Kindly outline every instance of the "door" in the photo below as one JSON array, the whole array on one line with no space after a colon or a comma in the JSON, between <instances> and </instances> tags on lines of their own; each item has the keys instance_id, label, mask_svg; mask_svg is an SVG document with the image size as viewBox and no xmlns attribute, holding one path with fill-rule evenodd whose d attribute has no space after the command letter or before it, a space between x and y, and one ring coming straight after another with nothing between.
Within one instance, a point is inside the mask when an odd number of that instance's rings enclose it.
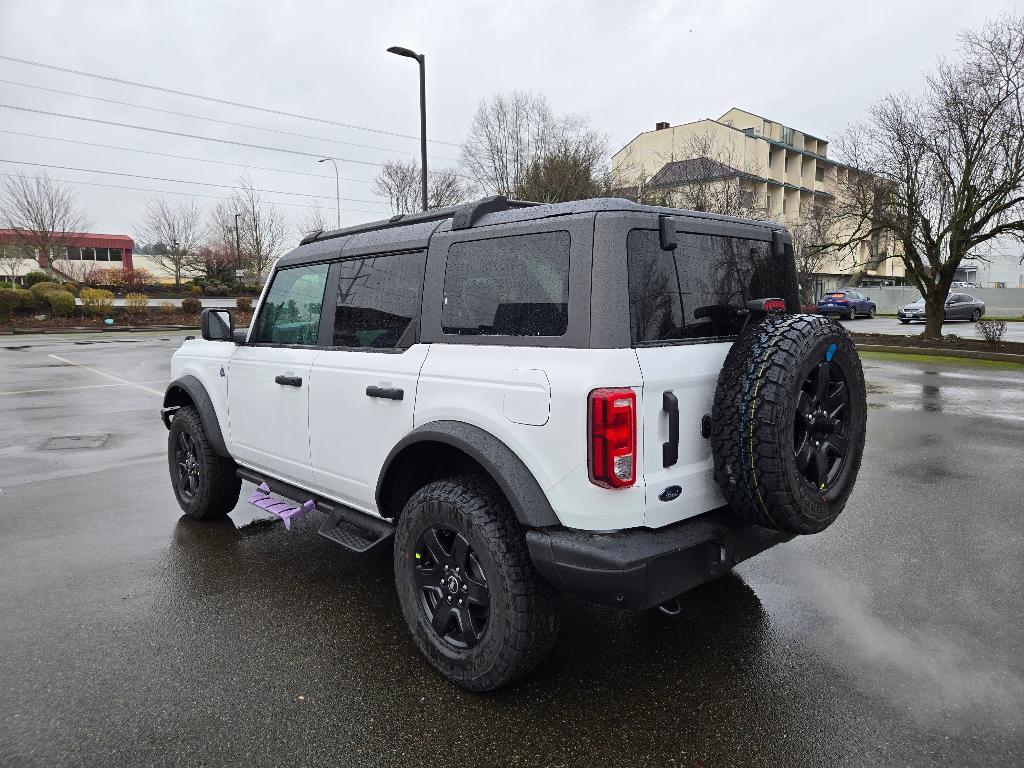
<instances>
[{"instance_id":1,"label":"door","mask_svg":"<svg viewBox=\"0 0 1024 768\"><path fill-rule=\"evenodd\" d=\"M661 251L657 231L634 229L627 238L631 333L643 379L642 409L643 473L646 490L645 525L656 527L715 508L725 503L713 476L711 441L702 436L703 419L711 413L717 380L740 323L735 312L752 299L778 297L791 302L787 263L772 255L771 243L750 238L689 234L682 237L675 251Z\"/></svg>"},{"instance_id":2,"label":"door","mask_svg":"<svg viewBox=\"0 0 1024 768\"><path fill-rule=\"evenodd\" d=\"M328 264L283 268L275 274L247 343L236 350L228 366L228 398L231 452L241 464L300 486L311 487L313 483L308 434L311 367L317 354L324 294L328 273Z\"/></svg>"},{"instance_id":3,"label":"door","mask_svg":"<svg viewBox=\"0 0 1024 768\"><path fill-rule=\"evenodd\" d=\"M335 305L328 347L314 360L312 376L316 385L310 389L310 439L314 481L319 492L364 511L376 513L375 490L379 472L390 450L413 428L413 414L419 373L430 346L417 343L421 298L426 251L419 251L346 260L334 265L330 281L332 292L326 301Z\"/></svg>"}]
</instances>

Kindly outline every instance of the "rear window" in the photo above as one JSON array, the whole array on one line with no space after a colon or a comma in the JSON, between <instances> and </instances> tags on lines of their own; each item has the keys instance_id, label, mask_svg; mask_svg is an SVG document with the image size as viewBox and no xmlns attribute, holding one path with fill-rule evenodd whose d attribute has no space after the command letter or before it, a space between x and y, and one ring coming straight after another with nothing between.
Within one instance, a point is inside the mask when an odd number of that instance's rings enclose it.
<instances>
[{"instance_id":1,"label":"rear window","mask_svg":"<svg viewBox=\"0 0 1024 768\"><path fill-rule=\"evenodd\" d=\"M567 330L570 237L567 232L551 232L455 243L450 246L446 261L442 315L442 329L445 334L514 336L563 336Z\"/></svg>"},{"instance_id":2,"label":"rear window","mask_svg":"<svg viewBox=\"0 0 1024 768\"><path fill-rule=\"evenodd\" d=\"M735 335L742 325L742 317L738 317L735 310L744 308L747 301L758 298L787 298L790 291L786 265L789 261L773 258L770 242L740 238L687 234L679 236L679 244L674 251L661 251L658 231L632 229L627 238L631 330L633 342L638 344L722 338Z\"/></svg>"}]
</instances>

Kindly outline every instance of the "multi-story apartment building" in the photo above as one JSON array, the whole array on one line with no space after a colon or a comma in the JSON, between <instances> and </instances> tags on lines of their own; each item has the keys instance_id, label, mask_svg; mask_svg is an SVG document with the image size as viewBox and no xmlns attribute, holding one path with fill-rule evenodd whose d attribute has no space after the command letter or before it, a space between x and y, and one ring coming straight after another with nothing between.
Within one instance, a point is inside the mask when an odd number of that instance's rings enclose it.
<instances>
[{"instance_id":1,"label":"multi-story apartment building","mask_svg":"<svg viewBox=\"0 0 1024 768\"><path fill-rule=\"evenodd\" d=\"M643 132L612 156L612 172L619 185L653 193L670 195L691 185L713 183L723 190L733 187L735 194L718 195L739 205L738 211L779 221L807 233L810 221L830 206L854 169L828 158L828 141L735 107L717 119L705 119L679 125L659 122L653 131ZM877 240L833 252L814 264L813 274L803 277L812 281L815 298L823 292L847 285L903 281L904 270L891 241ZM842 240L843 230L840 224L835 239Z\"/></svg>"}]
</instances>

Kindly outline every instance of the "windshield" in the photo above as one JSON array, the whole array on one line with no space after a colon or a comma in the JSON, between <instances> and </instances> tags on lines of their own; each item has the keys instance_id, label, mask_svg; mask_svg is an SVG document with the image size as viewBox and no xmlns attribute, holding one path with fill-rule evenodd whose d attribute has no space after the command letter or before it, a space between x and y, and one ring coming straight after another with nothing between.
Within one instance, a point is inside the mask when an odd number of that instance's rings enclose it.
<instances>
[{"instance_id":1,"label":"windshield","mask_svg":"<svg viewBox=\"0 0 1024 768\"><path fill-rule=\"evenodd\" d=\"M908 305L909 306L919 307L923 307L925 303L924 299L923 298L919 298L919 299L915 301Z\"/></svg>"}]
</instances>

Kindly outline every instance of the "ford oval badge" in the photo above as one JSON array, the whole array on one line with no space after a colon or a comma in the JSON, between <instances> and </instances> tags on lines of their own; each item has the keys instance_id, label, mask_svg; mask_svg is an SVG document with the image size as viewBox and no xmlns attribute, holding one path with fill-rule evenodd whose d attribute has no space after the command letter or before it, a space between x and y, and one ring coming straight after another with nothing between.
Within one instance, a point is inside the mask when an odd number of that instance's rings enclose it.
<instances>
[{"instance_id":1,"label":"ford oval badge","mask_svg":"<svg viewBox=\"0 0 1024 768\"><path fill-rule=\"evenodd\" d=\"M664 489L658 496L659 500L663 502L668 502L674 500L679 497L682 491L681 487L677 485L671 485Z\"/></svg>"}]
</instances>

